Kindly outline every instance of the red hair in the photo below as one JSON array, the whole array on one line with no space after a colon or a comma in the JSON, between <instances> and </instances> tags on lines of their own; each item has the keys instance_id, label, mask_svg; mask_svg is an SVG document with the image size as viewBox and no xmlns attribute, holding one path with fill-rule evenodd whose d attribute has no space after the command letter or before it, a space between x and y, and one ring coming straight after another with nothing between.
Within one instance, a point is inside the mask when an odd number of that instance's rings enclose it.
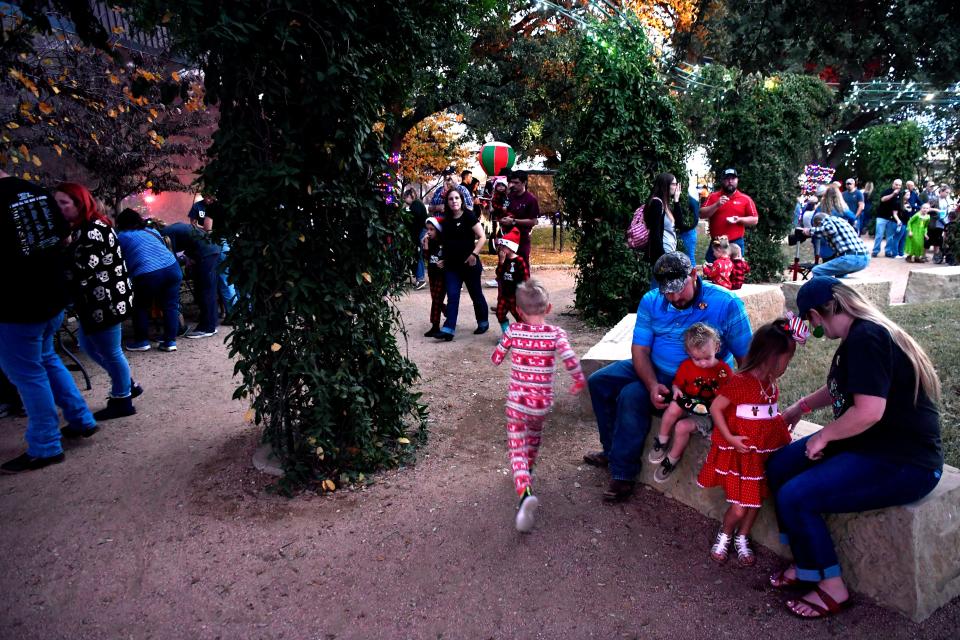
<instances>
[{"instance_id":1,"label":"red hair","mask_svg":"<svg viewBox=\"0 0 960 640\"><path fill-rule=\"evenodd\" d=\"M113 223L99 208L90 191L81 184L65 182L58 185L55 189L56 192L61 192L69 196L77 208L80 215L80 219L84 222L90 222L94 220L99 220L112 227Z\"/></svg>"}]
</instances>

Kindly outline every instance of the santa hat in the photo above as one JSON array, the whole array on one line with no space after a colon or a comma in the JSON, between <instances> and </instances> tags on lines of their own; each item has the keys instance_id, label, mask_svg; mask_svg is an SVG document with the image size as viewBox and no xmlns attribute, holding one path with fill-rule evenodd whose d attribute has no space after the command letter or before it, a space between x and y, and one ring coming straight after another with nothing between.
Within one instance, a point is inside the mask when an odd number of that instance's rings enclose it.
<instances>
[{"instance_id":1,"label":"santa hat","mask_svg":"<svg viewBox=\"0 0 960 640\"><path fill-rule=\"evenodd\" d=\"M499 240L499 246L508 248L514 252L518 252L520 241L520 233L518 228L514 227Z\"/></svg>"},{"instance_id":2,"label":"santa hat","mask_svg":"<svg viewBox=\"0 0 960 640\"><path fill-rule=\"evenodd\" d=\"M438 232L442 232L442 227L441 220L437 217L430 217L426 219L426 224L431 224L436 228Z\"/></svg>"}]
</instances>

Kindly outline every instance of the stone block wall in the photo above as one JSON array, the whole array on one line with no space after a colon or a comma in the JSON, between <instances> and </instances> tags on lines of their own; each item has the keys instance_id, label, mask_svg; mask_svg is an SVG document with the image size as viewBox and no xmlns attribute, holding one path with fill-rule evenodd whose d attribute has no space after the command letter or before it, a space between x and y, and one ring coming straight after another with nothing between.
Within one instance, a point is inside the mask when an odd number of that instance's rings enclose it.
<instances>
[{"instance_id":1,"label":"stone block wall","mask_svg":"<svg viewBox=\"0 0 960 640\"><path fill-rule=\"evenodd\" d=\"M960 298L960 266L946 267L940 267L910 271L904 295L904 303L910 303L927 302L945 299L953 299Z\"/></svg>"},{"instance_id":2,"label":"stone block wall","mask_svg":"<svg viewBox=\"0 0 960 640\"><path fill-rule=\"evenodd\" d=\"M891 281L877 278L863 277L858 277L854 274L843 279L844 283L854 288L879 308L884 309L890 305ZM798 291L805 281L786 281L780 285L785 299L786 308L794 313L798 312L796 300Z\"/></svg>"},{"instance_id":3,"label":"stone block wall","mask_svg":"<svg viewBox=\"0 0 960 640\"><path fill-rule=\"evenodd\" d=\"M844 578L850 588L919 622L960 594L960 470L947 466L937 488L921 501L910 505L853 514L830 515L827 520L842 565ZM645 457L659 427L659 419L654 419L644 452L644 459L639 480L667 496L689 506L719 522L728 506L722 489L701 489L696 483L696 478L709 450L709 439L695 432L678 468L666 483L660 484L653 481L654 466L647 462ZM755 541L786 559L791 557L789 548L781 544L772 501L766 501L750 536ZM802 421L794 431L794 440L809 435L822 427Z\"/></svg>"}]
</instances>

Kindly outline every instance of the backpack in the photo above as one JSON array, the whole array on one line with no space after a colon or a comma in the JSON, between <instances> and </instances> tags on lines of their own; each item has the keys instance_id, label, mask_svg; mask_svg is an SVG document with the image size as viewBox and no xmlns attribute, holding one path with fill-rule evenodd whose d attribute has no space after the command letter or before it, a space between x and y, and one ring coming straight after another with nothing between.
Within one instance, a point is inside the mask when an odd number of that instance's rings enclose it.
<instances>
[{"instance_id":1,"label":"backpack","mask_svg":"<svg viewBox=\"0 0 960 640\"><path fill-rule=\"evenodd\" d=\"M649 241L649 230L644 219L644 205L641 206L635 210L632 220L626 232L626 240L628 247L634 250L640 250L645 249Z\"/></svg>"}]
</instances>

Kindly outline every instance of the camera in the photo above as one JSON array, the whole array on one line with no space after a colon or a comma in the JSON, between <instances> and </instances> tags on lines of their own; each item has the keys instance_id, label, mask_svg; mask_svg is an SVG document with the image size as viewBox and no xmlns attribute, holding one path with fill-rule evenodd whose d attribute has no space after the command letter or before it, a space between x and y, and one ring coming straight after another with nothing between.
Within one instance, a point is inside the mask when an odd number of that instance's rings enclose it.
<instances>
[{"instance_id":1,"label":"camera","mask_svg":"<svg viewBox=\"0 0 960 640\"><path fill-rule=\"evenodd\" d=\"M809 238L802 227L796 227L793 231L788 237L788 246L794 246L803 242Z\"/></svg>"}]
</instances>

